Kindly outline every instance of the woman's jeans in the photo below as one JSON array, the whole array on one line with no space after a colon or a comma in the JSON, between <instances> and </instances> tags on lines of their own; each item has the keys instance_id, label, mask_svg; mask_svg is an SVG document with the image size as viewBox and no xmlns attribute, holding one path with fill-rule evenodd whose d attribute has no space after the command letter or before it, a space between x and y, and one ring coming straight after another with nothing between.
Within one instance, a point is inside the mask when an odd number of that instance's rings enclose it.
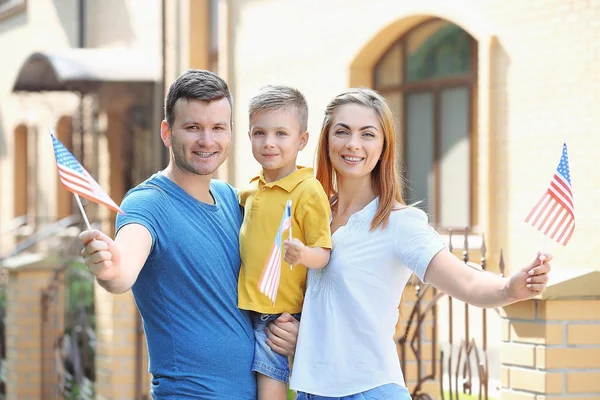
<instances>
[{"instance_id":1,"label":"woman's jeans","mask_svg":"<svg viewBox=\"0 0 600 400\"><path fill-rule=\"evenodd\" d=\"M308 394L301 392L298 393L297 400L411 400L411 397L407 389L407 388L399 386L395 384L388 384L365 391L361 393L340 397L330 397Z\"/></svg>"}]
</instances>

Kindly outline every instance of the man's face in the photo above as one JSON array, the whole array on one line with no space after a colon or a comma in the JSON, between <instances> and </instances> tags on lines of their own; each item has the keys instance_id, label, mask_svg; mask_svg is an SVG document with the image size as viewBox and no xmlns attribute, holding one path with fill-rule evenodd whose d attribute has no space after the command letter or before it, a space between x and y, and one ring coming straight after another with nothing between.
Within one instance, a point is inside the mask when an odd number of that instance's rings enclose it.
<instances>
[{"instance_id":1,"label":"man's face","mask_svg":"<svg viewBox=\"0 0 600 400\"><path fill-rule=\"evenodd\" d=\"M226 159L231 143L231 122L232 110L226 97L218 100L207 102L196 100L178 100L174 107L174 122L166 134L163 127L163 140L166 146L171 148L176 167L183 172L187 172L198 175L212 175L216 170Z\"/></svg>"}]
</instances>

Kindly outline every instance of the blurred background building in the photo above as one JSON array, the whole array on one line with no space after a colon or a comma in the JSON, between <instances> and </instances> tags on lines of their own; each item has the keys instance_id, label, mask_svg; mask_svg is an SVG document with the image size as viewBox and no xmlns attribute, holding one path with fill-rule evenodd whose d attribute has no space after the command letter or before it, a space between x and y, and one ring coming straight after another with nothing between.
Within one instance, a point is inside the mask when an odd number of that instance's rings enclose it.
<instances>
[{"instance_id":1,"label":"blurred background building","mask_svg":"<svg viewBox=\"0 0 600 400\"><path fill-rule=\"evenodd\" d=\"M264 84L296 85L308 98L310 142L298 162L311 166L324 108L331 98L349 86L367 86L382 92L391 103L398 119L400 158L407 184L407 201L421 200L433 223L458 252L498 273L502 254L509 273L530 261L543 244L542 236L522 221L545 190L558 162L563 141L568 143L577 222L575 233L566 249L550 242L545 249L555 254L553 284L544 298L511 310L488 311L484 320L479 311L466 317L461 305L448 323L447 299L440 300L436 328L438 343L448 354L452 337L476 335L480 346L485 325L491 386L503 386L503 398L536 399L535 395L555 393L563 398L600 398L599 380L600 340L572 343L567 332L582 324L600 336L597 298L600 294L598 252L600 217L593 206L600 198L600 139L597 128L600 123L600 0L453 0L423 0L416 2L393 0L0 0L0 253L3 261L7 334L40 342L45 319L55 307L67 307L66 317L51 322L58 336L69 330L71 315L94 314L83 323L97 342L92 363L98 398L142 398L148 391L142 330L131 295L113 297L92 285L78 262L75 236L81 224L72 196L59 183L48 130L56 129L57 135L118 203L126 191L168 163L159 132L164 95L170 83L187 68L212 69L229 82L234 98L234 146L217 176L241 187L258 169L247 138L247 107L249 98ZM11 275L16 279L43 264L47 274L30 293L10 292ZM36 319L10 319L10 299L21 302L26 294L34 297ZM56 396L54 369L40 375L33 398ZM29 398L18 390L32 387L18 379L9 361L4 368L8 391L19 399ZM87 203L88 215L106 231L113 231L114 214ZM68 294L75 282L87 290L80 301ZM1 355L8 360L16 342L9 341ZM554 366L554 357L573 361ZM10 326L30 323L24 332ZM42 291L51 302L39 302ZM40 360L50 357L41 347ZM449 232L467 233L450 239ZM568 352L581 344L583 352ZM66 294L65 304L55 301Z\"/></svg>"}]
</instances>

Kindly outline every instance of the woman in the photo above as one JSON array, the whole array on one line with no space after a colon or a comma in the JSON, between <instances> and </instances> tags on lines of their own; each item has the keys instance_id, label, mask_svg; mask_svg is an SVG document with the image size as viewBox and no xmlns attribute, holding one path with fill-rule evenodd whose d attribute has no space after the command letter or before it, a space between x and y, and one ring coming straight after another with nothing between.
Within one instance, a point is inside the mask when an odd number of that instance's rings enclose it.
<instances>
[{"instance_id":1,"label":"woman","mask_svg":"<svg viewBox=\"0 0 600 400\"><path fill-rule=\"evenodd\" d=\"M331 230L333 247L329 264L323 270L310 270L291 383L291 387L299 392L298 399L411 399L402 375L393 337L398 316L398 307L404 287L413 272L423 281L458 299L480 307L495 307L530 298L544 291L550 269L551 256L544 254L508 279L471 269L450 253L439 235L430 227L425 213L404 203L397 173L396 135L392 113L385 99L374 91L367 89L351 89L336 97L327 107L317 152L317 177L331 198L332 210Z\"/></svg>"}]
</instances>

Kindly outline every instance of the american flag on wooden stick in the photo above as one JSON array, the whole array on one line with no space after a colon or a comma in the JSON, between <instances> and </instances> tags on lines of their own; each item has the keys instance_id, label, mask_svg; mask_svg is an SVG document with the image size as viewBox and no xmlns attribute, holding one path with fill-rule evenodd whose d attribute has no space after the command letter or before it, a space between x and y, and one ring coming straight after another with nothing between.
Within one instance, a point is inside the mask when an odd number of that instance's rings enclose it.
<instances>
[{"instance_id":1,"label":"american flag on wooden stick","mask_svg":"<svg viewBox=\"0 0 600 400\"><path fill-rule=\"evenodd\" d=\"M291 229L292 220L291 219L291 200L288 200L286 204L283 216L278 229L272 249L270 253L258 284L259 291L265 295L271 300L274 306L276 300L281 273L283 240L283 235L285 231Z\"/></svg>"},{"instance_id":2,"label":"american flag on wooden stick","mask_svg":"<svg viewBox=\"0 0 600 400\"><path fill-rule=\"evenodd\" d=\"M60 181L67 190L91 201L101 204L118 213L125 214L120 208L109 196L83 167L62 143L50 132L57 164Z\"/></svg>"},{"instance_id":3,"label":"american flag on wooden stick","mask_svg":"<svg viewBox=\"0 0 600 400\"><path fill-rule=\"evenodd\" d=\"M549 238L564 246L566 246L574 231L575 223L574 206L566 143L563 144L562 155L556 171L545 194L541 198L527 217L525 221L537 229Z\"/></svg>"}]
</instances>

